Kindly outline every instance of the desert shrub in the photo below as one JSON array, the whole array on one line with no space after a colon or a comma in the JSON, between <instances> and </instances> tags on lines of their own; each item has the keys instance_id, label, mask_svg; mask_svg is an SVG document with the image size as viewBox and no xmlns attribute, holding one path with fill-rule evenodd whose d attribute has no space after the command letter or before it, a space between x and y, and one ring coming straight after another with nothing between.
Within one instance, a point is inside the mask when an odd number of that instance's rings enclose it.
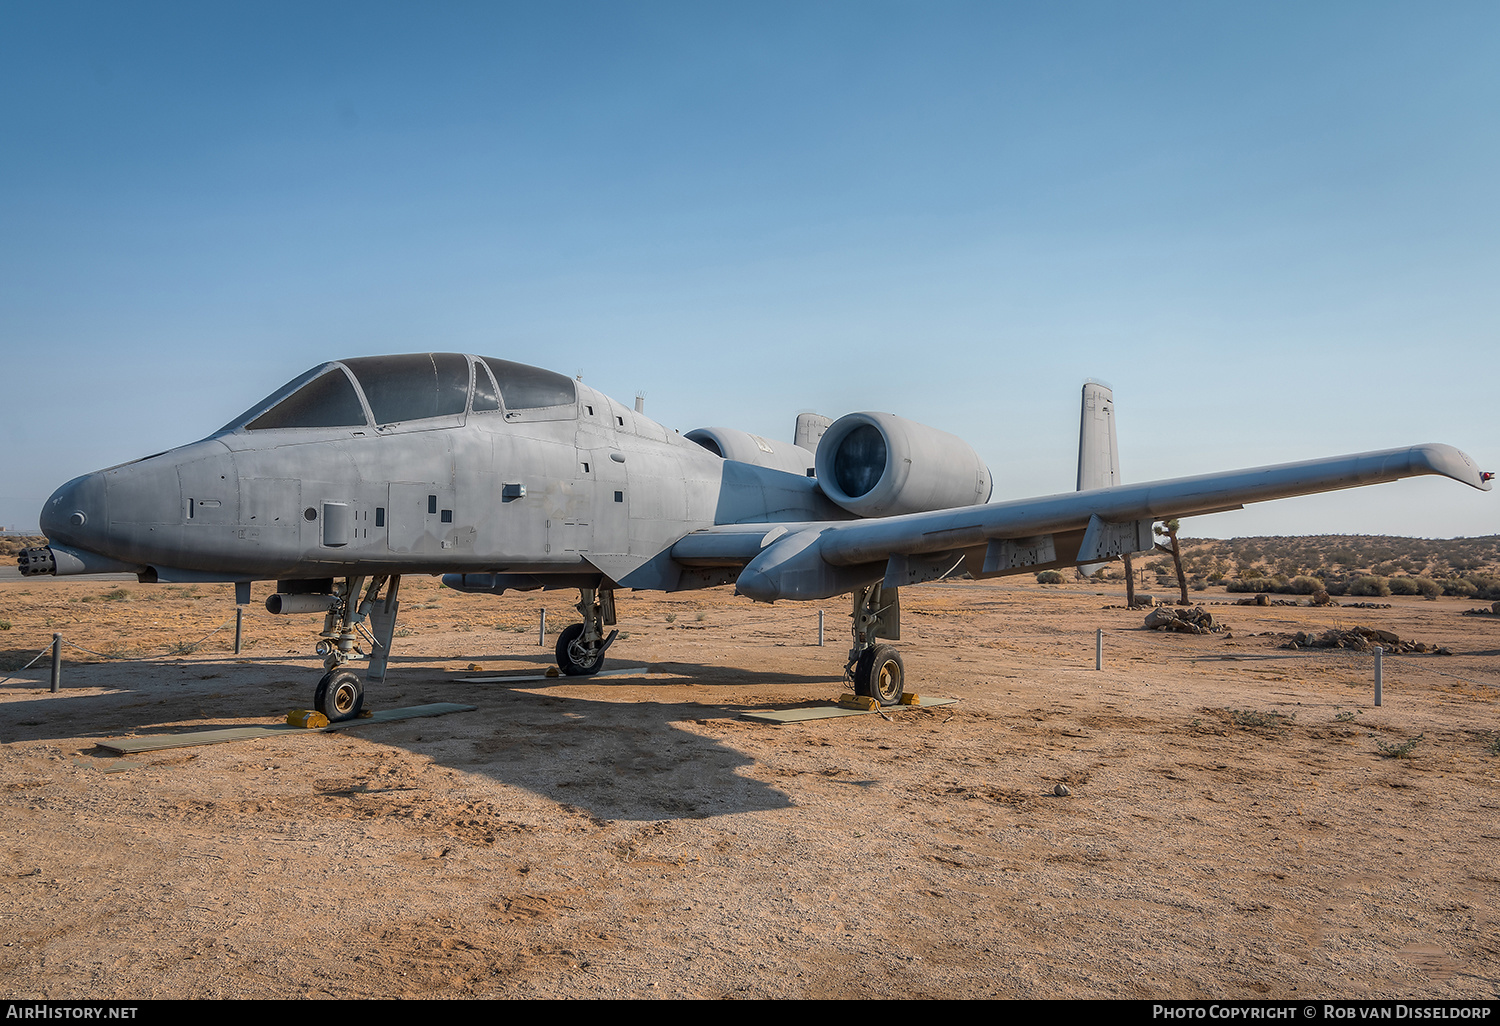
<instances>
[{"instance_id":1,"label":"desert shrub","mask_svg":"<svg viewBox=\"0 0 1500 1026\"><path fill-rule=\"evenodd\" d=\"M1062 574L1055 570L1045 570L1039 572L1035 575L1036 579L1039 584L1060 584L1064 583L1064 578Z\"/></svg>"},{"instance_id":2,"label":"desert shrub","mask_svg":"<svg viewBox=\"0 0 1500 1026\"><path fill-rule=\"evenodd\" d=\"M1301 595L1311 595L1325 588L1324 582L1316 577L1300 575L1292 579L1290 583L1290 592Z\"/></svg>"},{"instance_id":3,"label":"desert shrub","mask_svg":"<svg viewBox=\"0 0 1500 1026\"><path fill-rule=\"evenodd\" d=\"M1420 593L1415 578L1405 575L1388 578L1388 585L1391 595L1415 595Z\"/></svg>"},{"instance_id":4,"label":"desert shrub","mask_svg":"<svg viewBox=\"0 0 1500 1026\"><path fill-rule=\"evenodd\" d=\"M1411 758L1412 752L1423 739L1424 734L1420 733L1416 736L1400 743L1377 740L1376 745L1383 757L1398 759L1404 759Z\"/></svg>"},{"instance_id":5,"label":"desert shrub","mask_svg":"<svg viewBox=\"0 0 1500 1026\"><path fill-rule=\"evenodd\" d=\"M1349 596L1366 597L1388 597L1391 593L1390 584L1386 578L1373 575L1366 575L1349 582L1346 592Z\"/></svg>"},{"instance_id":6,"label":"desert shrub","mask_svg":"<svg viewBox=\"0 0 1500 1026\"><path fill-rule=\"evenodd\" d=\"M1416 577L1415 582L1418 592L1427 599L1431 600L1435 600L1441 592L1441 588L1439 584L1431 578L1425 577Z\"/></svg>"},{"instance_id":7,"label":"desert shrub","mask_svg":"<svg viewBox=\"0 0 1500 1026\"><path fill-rule=\"evenodd\" d=\"M1443 594L1463 598L1473 598L1477 593L1478 589L1473 583L1463 578L1450 578L1442 581L1441 586Z\"/></svg>"},{"instance_id":8,"label":"desert shrub","mask_svg":"<svg viewBox=\"0 0 1500 1026\"><path fill-rule=\"evenodd\" d=\"M1226 587L1226 591L1240 593L1255 593L1272 592L1276 590L1276 582L1273 578L1259 577L1247 579L1231 580Z\"/></svg>"},{"instance_id":9,"label":"desert shrub","mask_svg":"<svg viewBox=\"0 0 1500 1026\"><path fill-rule=\"evenodd\" d=\"M1500 579L1479 575L1470 575L1465 578L1476 588L1475 597L1490 600L1500 599Z\"/></svg>"},{"instance_id":10,"label":"desert shrub","mask_svg":"<svg viewBox=\"0 0 1500 1026\"><path fill-rule=\"evenodd\" d=\"M1285 735L1287 729L1295 720L1295 713L1285 714L1278 711L1263 712L1252 710L1226 709L1232 723L1237 726L1266 729Z\"/></svg>"}]
</instances>

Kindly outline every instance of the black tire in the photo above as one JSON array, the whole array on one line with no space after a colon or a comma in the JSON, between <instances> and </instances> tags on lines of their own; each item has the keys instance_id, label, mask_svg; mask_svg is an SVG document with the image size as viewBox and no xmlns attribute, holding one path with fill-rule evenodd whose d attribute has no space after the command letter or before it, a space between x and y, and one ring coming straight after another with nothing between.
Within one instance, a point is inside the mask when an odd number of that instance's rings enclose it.
<instances>
[{"instance_id":1,"label":"black tire","mask_svg":"<svg viewBox=\"0 0 1500 1026\"><path fill-rule=\"evenodd\" d=\"M874 698L882 705L891 706L899 704L904 692L904 664L899 653L894 647L881 645L868 650L860 656L855 668L855 686L857 694Z\"/></svg>"},{"instance_id":2,"label":"black tire","mask_svg":"<svg viewBox=\"0 0 1500 1026\"><path fill-rule=\"evenodd\" d=\"M320 680L315 693L314 703L316 710L324 714L331 723L353 719L359 716L363 705L363 682L358 673L348 669L338 669L325 674Z\"/></svg>"},{"instance_id":3,"label":"black tire","mask_svg":"<svg viewBox=\"0 0 1500 1026\"><path fill-rule=\"evenodd\" d=\"M604 659L604 653L602 647L590 660L587 653L577 649L576 644L584 632L584 624L576 623L564 629L559 636L555 650L557 665L562 673L569 676L586 676L596 674L602 666Z\"/></svg>"}]
</instances>

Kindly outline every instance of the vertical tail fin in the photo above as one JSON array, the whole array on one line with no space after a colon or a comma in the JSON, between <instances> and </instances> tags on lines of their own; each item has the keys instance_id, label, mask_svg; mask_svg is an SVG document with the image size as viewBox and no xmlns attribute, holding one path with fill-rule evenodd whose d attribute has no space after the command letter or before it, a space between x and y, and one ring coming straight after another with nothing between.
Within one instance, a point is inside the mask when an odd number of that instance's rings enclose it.
<instances>
[{"instance_id":1,"label":"vertical tail fin","mask_svg":"<svg viewBox=\"0 0 1500 1026\"><path fill-rule=\"evenodd\" d=\"M794 441L796 446L815 453L822 436L832 423L831 418L812 412L806 412L797 414Z\"/></svg>"},{"instance_id":2,"label":"vertical tail fin","mask_svg":"<svg viewBox=\"0 0 1500 1026\"><path fill-rule=\"evenodd\" d=\"M1108 386L1090 380L1083 386L1079 446L1077 491L1114 486L1121 483L1112 391Z\"/></svg>"},{"instance_id":3,"label":"vertical tail fin","mask_svg":"<svg viewBox=\"0 0 1500 1026\"><path fill-rule=\"evenodd\" d=\"M1121 483L1112 391L1108 386L1091 380L1083 385L1082 394L1077 483L1077 491L1114 486ZM1078 566L1080 572L1090 577L1105 563L1094 563Z\"/></svg>"}]
</instances>

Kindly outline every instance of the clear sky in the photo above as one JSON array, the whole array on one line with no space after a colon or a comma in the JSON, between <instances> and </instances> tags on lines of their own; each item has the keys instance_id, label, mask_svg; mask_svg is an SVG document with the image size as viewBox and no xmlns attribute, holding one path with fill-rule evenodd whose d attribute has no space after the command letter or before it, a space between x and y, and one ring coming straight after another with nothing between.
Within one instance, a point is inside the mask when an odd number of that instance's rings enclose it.
<instances>
[{"instance_id":1,"label":"clear sky","mask_svg":"<svg viewBox=\"0 0 1500 1026\"><path fill-rule=\"evenodd\" d=\"M1500 324L1500 4L1484 3L633 3L0 3L0 438L0 525L32 528L43 499L66 478L202 437L299 372L328 358L444 349L501 356L569 372L625 402L644 391L647 413L674 429L720 424L789 439L797 411L888 410L964 436L992 466L997 499L1069 490L1074 485L1079 386L1090 376L1115 386L1124 477L1145 480L1432 441L1451 442L1500 471L1495 391ZM1500 495L1422 479L1188 520L1187 535L1377 533L1446 536L1500 533Z\"/></svg>"}]
</instances>

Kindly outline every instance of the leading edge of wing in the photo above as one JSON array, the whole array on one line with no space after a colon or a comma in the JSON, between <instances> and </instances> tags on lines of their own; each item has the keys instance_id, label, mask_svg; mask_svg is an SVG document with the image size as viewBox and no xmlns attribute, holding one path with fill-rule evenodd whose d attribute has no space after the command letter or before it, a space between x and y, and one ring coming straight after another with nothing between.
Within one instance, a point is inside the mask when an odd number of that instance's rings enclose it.
<instances>
[{"instance_id":1,"label":"leading edge of wing","mask_svg":"<svg viewBox=\"0 0 1500 1026\"><path fill-rule=\"evenodd\" d=\"M879 519L773 525L738 524L704 529L685 536L671 549L674 560L700 565L747 565L738 582L739 591L762 602L782 598L818 598L841 593L848 570L903 556L933 555L981 546L994 539L1027 537L1085 529L1093 516L1110 523L1166 519L1235 508L1244 504L1388 482L1419 475L1441 475L1488 492L1491 483L1470 457L1450 445L1430 444L1001 502Z\"/></svg>"},{"instance_id":2,"label":"leading edge of wing","mask_svg":"<svg viewBox=\"0 0 1500 1026\"><path fill-rule=\"evenodd\" d=\"M1442 475L1487 492L1492 486L1471 458L1454 447L1438 443L1429 444L1076 492L832 526L820 552L834 565L851 565L887 558L894 550L911 554L982 544L994 537L1041 534L1085 527L1092 515L1112 523L1150 518L1158 520L1217 511L1250 503L1376 484L1422 475Z\"/></svg>"}]
</instances>

